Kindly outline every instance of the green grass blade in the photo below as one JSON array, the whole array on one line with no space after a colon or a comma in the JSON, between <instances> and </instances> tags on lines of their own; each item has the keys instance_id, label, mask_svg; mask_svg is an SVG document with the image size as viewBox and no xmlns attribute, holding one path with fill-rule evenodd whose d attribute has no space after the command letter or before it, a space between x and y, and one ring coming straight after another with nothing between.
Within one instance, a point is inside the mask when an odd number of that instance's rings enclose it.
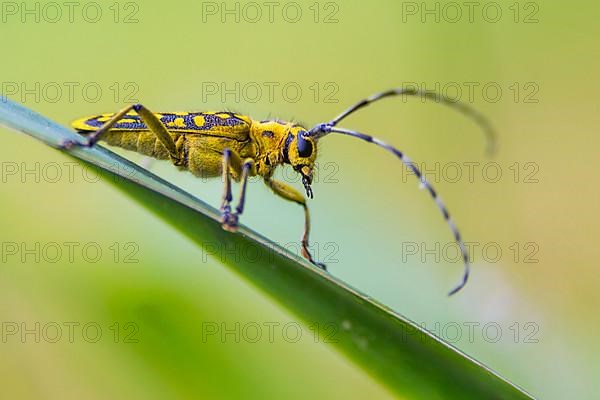
<instances>
[{"instance_id":1,"label":"green grass blade","mask_svg":"<svg viewBox=\"0 0 600 400\"><path fill-rule=\"evenodd\" d=\"M236 235L221 230L218 211L186 192L102 147L90 148L73 147L69 150L61 150L91 167L109 172L101 175L186 235L200 246L218 246L251 249L256 259L226 257L222 261L243 277L265 292L304 321L312 323L333 324L339 328L333 345L357 364L400 396L408 398L515 399L532 398L528 394L476 361L435 337L412 322L335 278L285 250L273 242L242 226ZM0 98L0 124L32 136L57 149L66 140L84 141L79 135L8 99Z\"/></svg>"}]
</instances>

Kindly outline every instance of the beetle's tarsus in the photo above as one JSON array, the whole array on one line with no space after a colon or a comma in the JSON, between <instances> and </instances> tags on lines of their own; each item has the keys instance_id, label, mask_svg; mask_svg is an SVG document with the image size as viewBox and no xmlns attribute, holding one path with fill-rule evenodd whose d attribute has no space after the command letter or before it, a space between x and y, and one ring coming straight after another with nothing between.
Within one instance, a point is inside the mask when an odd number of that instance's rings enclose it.
<instances>
[{"instance_id":1,"label":"beetle's tarsus","mask_svg":"<svg viewBox=\"0 0 600 400\"><path fill-rule=\"evenodd\" d=\"M302 246L302 256L307 259L310 263L327 272L327 268L325 264L314 260L309 250L308 249L308 243L303 241Z\"/></svg>"},{"instance_id":2,"label":"beetle's tarsus","mask_svg":"<svg viewBox=\"0 0 600 400\"><path fill-rule=\"evenodd\" d=\"M321 269L325 271L327 271L327 269L326 264L319 262L317 262L313 261L313 264Z\"/></svg>"},{"instance_id":3,"label":"beetle's tarsus","mask_svg":"<svg viewBox=\"0 0 600 400\"><path fill-rule=\"evenodd\" d=\"M59 148L68 150L76 146L80 145L80 144L74 141L70 140L65 140L59 144Z\"/></svg>"},{"instance_id":4,"label":"beetle's tarsus","mask_svg":"<svg viewBox=\"0 0 600 400\"><path fill-rule=\"evenodd\" d=\"M237 213L231 213L231 207L228 205L223 207L221 220L222 228L227 231L232 232L237 232L239 225L239 217Z\"/></svg>"},{"instance_id":5,"label":"beetle's tarsus","mask_svg":"<svg viewBox=\"0 0 600 400\"><path fill-rule=\"evenodd\" d=\"M68 150L73 148L74 147L78 146L79 147L91 147L95 145L96 141L88 140L87 142L83 143L77 141L71 140L64 140L59 146L59 148Z\"/></svg>"}]
</instances>

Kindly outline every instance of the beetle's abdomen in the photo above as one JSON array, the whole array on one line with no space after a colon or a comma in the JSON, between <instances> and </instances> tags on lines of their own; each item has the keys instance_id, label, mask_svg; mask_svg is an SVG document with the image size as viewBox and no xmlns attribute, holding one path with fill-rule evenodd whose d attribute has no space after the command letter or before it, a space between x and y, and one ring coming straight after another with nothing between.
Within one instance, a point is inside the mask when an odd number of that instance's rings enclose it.
<instances>
[{"instance_id":1,"label":"beetle's abdomen","mask_svg":"<svg viewBox=\"0 0 600 400\"><path fill-rule=\"evenodd\" d=\"M115 131L111 130L103 135L101 140L109 145L119 147L128 150L137 152L144 155L158 159L168 159L168 153L166 149L163 145L157 138L155 134L149 131L136 132L120 131ZM182 135L172 133L171 136L176 143Z\"/></svg>"}]
</instances>

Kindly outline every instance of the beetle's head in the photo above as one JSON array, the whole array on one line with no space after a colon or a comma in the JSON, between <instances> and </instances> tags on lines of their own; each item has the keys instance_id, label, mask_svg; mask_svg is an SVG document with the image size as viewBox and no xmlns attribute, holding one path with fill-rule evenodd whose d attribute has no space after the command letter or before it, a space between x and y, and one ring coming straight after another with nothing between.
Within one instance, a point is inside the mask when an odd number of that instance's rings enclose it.
<instances>
[{"instance_id":1,"label":"beetle's head","mask_svg":"<svg viewBox=\"0 0 600 400\"><path fill-rule=\"evenodd\" d=\"M308 197L311 198L313 197L311 186L312 180L312 175L317 153L317 144L315 138L308 137L307 130L300 126L292 125L289 130L285 142L283 150L283 155L285 162L289 163L295 171L302 175L302 181Z\"/></svg>"}]
</instances>

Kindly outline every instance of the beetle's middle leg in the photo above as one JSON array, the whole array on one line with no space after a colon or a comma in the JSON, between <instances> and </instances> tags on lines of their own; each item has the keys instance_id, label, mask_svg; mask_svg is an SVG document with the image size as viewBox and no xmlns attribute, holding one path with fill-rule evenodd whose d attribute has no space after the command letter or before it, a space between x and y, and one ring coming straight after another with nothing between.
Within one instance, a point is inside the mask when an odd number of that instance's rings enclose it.
<instances>
[{"instance_id":1,"label":"beetle's middle leg","mask_svg":"<svg viewBox=\"0 0 600 400\"><path fill-rule=\"evenodd\" d=\"M222 226L225 230L232 231L236 231L238 226L239 217L243 211L245 203L246 192L248 177L255 172L255 167L254 160L250 158L243 161L238 153L226 147L223 153L223 172L224 190L221 209L222 217ZM231 172L232 168L241 182L240 194L237 205L234 212L231 211L232 192L231 187Z\"/></svg>"}]
</instances>

